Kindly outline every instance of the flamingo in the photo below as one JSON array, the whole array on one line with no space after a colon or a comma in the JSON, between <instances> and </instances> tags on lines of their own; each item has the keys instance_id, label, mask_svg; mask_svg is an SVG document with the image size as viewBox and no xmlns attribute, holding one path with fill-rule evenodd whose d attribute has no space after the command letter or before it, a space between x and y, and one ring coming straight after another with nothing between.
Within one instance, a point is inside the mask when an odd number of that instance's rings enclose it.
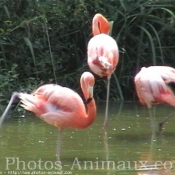
<instances>
[{"instance_id":1,"label":"flamingo","mask_svg":"<svg viewBox=\"0 0 175 175\"><path fill-rule=\"evenodd\" d=\"M110 79L112 74L115 70L119 60L119 53L118 46L116 42L112 37L108 35L110 30L110 25L106 18L102 15L100 14L96 14L93 19L92 24L92 32L94 36L91 38L88 44L87 49L88 60L87 61L89 66L92 71L100 77L107 77L107 86L106 105L104 125L105 127L107 122L108 116L109 94L110 86Z\"/></svg>"},{"instance_id":2,"label":"flamingo","mask_svg":"<svg viewBox=\"0 0 175 175\"><path fill-rule=\"evenodd\" d=\"M153 121L153 117L151 109L152 109L152 105L166 103L174 107L175 107L175 97L173 92L169 86L167 84L172 82L175 83L175 69L171 67L165 66L151 66L149 67L142 67L140 71L135 77L134 82L135 80L136 91L139 98L139 100L142 105L146 105L149 111L149 115L151 120L152 126L153 128L154 126ZM174 113L173 113L168 116L159 125L160 132L162 128L164 123L166 122L168 118L172 117Z\"/></svg>"},{"instance_id":3,"label":"flamingo","mask_svg":"<svg viewBox=\"0 0 175 175\"><path fill-rule=\"evenodd\" d=\"M59 128L59 135L57 145L57 157L59 161L62 134L62 130L65 128L84 129L91 125L94 121L96 117L96 105L93 96L93 87L95 83L94 76L89 72L84 72L80 79L81 88L83 92L85 99L87 103L87 110L81 98L77 93L70 89L62 86L53 84L49 84L43 85L31 94L15 92L12 96L10 101L0 120L0 127L3 121L9 110L11 105L17 96L21 101L21 106L25 109L34 113L38 117L46 122Z\"/></svg>"}]
</instances>

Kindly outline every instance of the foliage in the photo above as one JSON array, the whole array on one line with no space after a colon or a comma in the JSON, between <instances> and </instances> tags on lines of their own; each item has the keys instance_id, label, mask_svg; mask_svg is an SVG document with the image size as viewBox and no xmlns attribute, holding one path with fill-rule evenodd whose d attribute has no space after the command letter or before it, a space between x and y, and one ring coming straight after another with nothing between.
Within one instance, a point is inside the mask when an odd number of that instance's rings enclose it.
<instances>
[{"instance_id":1,"label":"foliage","mask_svg":"<svg viewBox=\"0 0 175 175\"><path fill-rule=\"evenodd\" d=\"M174 28L175 10L174 1L156 0L98 0L94 1L78 0L22 0L0 0L0 58L1 100L6 99L14 91L30 91L42 84L47 83L57 83L72 88L80 93L79 84L79 80L81 73L89 69L87 63L86 47L89 40L92 36L91 31L91 22L95 13L101 13L113 23L112 37L116 39L120 50L120 60L114 75L111 80L111 85L110 100L116 100L120 99L123 93L125 99L133 98L133 94L135 91L133 83L133 78L138 70L143 66L156 65L169 65L173 67L174 62L174 43L175 33ZM105 100L106 96L106 80L96 76L95 97L97 100ZM123 91L119 94L119 83Z\"/></svg>"}]
</instances>

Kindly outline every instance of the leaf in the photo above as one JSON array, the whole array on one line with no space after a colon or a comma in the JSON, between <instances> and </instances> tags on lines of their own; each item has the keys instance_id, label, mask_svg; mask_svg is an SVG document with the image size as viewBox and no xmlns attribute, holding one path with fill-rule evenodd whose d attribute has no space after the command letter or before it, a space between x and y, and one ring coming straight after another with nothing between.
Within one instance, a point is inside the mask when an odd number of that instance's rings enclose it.
<instances>
[{"instance_id":1,"label":"leaf","mask_svg":"<svg viewBox=\"0 0 175 175\"><path fill-rule=\"evenodd\" d=\"M127 0L120 0L120 2L125 11L129 11L130 9L130 5Z\"/></svg>"},{"instance_id":2,"label":"leaf","mask_svg":"<svg viewBox=\"0 0 175 175\"><path fill-rule=\"evenodd\" d=\"M31 41L28 39L30 38L24 37L24 39L26 43L29 47L33 60L35 66L36 66L35 57L33 47Z\"/></svg>"},{"instance_id":3,"label":"leaf","mask_svg":"<svg viewBox=\"0 0 175 175\"><path fill-rule=\"evenodd\" d=\"M161 59L164 65L163 52L160 39L159 35L156 30L153 26L154 25L152 25L149 23L147 23L152 29L156 36L159 46L161 55Z\"/></svg>"},{"instance_id":4,"label":"leaf","mask_svg":"<svg viewBox=\"0 0 175 175\"><path fill-rule=\"evenodd\" d=\"M109 35L113 34L112 33L113 25L114 21L110 21L109 24L110 22L110 28Z\"/></svg>"},{"instance_id":5,"label":"leaf","mask_svg":"<svg viewBox=\"0 0 175 175\"><path fill-rule=\"evenodd\" d=\"M10 13L7 7L8 6L4 6L4 9L9 19L10 19Z\"/></svg>"},{"instance_id":6,"label":"leaf","mask_svg":"<svg viewBox=\"0 0 175 175\"><path fill-rule=\"evenodd\" d=\"M161 8L161 9L166 11L167 12L174 18L175 18L175 14L170 10L166 8Z\"/></svg>"},{"instance_id":7,"label":"leaf","mask_svg":"<svg viewBox=\"0 0 175 175\"><path fill-rule=\"evenodd\" d=\"M139 25L137 26L144 31L147 35L151 45L152 55L152 59L153 65L156 65L156 57L155 46L153 40L153 38L150 33L146 28Z\"/></svg>"}]
</instances>

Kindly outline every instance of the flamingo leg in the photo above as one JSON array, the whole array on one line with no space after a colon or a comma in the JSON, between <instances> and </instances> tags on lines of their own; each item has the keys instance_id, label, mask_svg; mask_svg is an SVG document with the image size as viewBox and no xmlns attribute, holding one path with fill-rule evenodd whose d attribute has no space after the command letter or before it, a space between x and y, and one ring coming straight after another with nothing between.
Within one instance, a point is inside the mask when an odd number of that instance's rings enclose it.
<instances>
[{"instance_id":1,"label":"flamingo leg","mask_svg":"<svg viewBox=\"0 0 175 175\"><path fill-rule=\"evenodd\" d=\"M108 118L108 114L109 102L109 98L110 84L110 77L107 77L107 89L106 102L105 116L104 125L104 127L106 127Z\"/></svg>"},{"instance_id":2,"label":"flamingo leg","mask_svg":"<svg viewBox=\"0 0 175 175\"><path fill-rule=\"evenodd\" d=\"M163 121L159 123L159 131L162 131L162 128L164 124L167 120L173 116L174 116L175 112L171 113L170 115L166 116L164 120Z\"/></svg>"},{"instance_id":3,"label":"flamingo leg","mask_svg":"<svg viewBox=\"0 0 175 175\"><path fill-rule=\"evenodd\" d=\"M60 156L62 141L63 131L60 127L58 133L57 145L56 152L57 160L60 161Z\"/></svg>"},{"instance_id":4,"label":"flamingo leg","mask_svg":"<svg viewBox=\"0 0 175 175\"><path fill-rule=\"evenodd\" d=\"M149 112L149 116L151 123L152 132L155 133L156 130L155 125L155 118L152 111L152 108L148 108Z\"/></svg>"},{"instance_id":5,"label":"flamingo leg","mask_svg":"<svg viewBox=\"0 0 175 175\"><path fill-rule=\"evenodd\" d=\"M109 154L108 141L108 135L107 130L105 127L103 131L104 132L103 135L104 139L103 137L105 151L105 158L106 156L105 160L108 161L109 159Z\"/></svg>"},{"instance_id":6,"label":"flamingo leg","mask_svg":"<svg viewBox=\"0 0 175 175\"><path fill-rule=\"evenodd\" d=\"M8 105L5 110L0 119L0 127L1 127L3 122L9 111L11 107L11 106L16 98L18 98L19 94L19 93L16 92L12 94L10 101Z\"/></svg>"},{"instance_id":7,"label":"flamingo leg","mask_svg":"<svg viewBox=\"0 0 175 175\"><path fill-rule=\"evenodd\" d=\"M154 132L152 132L151 138L150 151L151 155L150 153L150 160L152 160L152 153L153 153L155 148L154 147L155 142L156 138L156 133Z\"/></svg>"}]
</instances>

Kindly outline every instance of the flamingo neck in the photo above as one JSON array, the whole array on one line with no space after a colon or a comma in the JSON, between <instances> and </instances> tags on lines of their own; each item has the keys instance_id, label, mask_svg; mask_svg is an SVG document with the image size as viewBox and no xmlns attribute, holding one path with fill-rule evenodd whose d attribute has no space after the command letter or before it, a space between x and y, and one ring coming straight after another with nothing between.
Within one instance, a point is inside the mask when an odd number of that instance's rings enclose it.
<instances>
[{"instance_id":1,"label":"flamingo neck","mask_svg":"<svg viewBox=\"0 0 175 175\"><path fill-rule=\"evenodd\" d=\"M94 121L96 117L96 107L94 99L92 99L87 105L87 122L86 123L87 127L91 125Z\"/></svg>"},{"instance_id":2,"label":"flamingo neck","mask_svg":"<svg viewBox=\"0 0 175 175\"><path fill-rule=\"evenodd\" d=\"M92 26L92 31L94 36L102 33L107 34L109 34L110 29L110 25L107 19L100 14L96 14L93 19Z\"/></svg>"},{"instance_id":3,"label":"flamingo neck","mask_svg":"<svg viewBox=\"0 0 175 175\"><path fill-rule=\"evenodd\" d=\"M86 104L86 111L84 111L83 116L84 116L82 120L81 118L81 127L79 128L85 128L91 125L94 121L96 117L96 106L93 96L93 87L95 83L94 77L91 73L87 72L84 72L81 77L80 81L81 87L86 103L85 106Z\"/></svg>"}]
</instances>

